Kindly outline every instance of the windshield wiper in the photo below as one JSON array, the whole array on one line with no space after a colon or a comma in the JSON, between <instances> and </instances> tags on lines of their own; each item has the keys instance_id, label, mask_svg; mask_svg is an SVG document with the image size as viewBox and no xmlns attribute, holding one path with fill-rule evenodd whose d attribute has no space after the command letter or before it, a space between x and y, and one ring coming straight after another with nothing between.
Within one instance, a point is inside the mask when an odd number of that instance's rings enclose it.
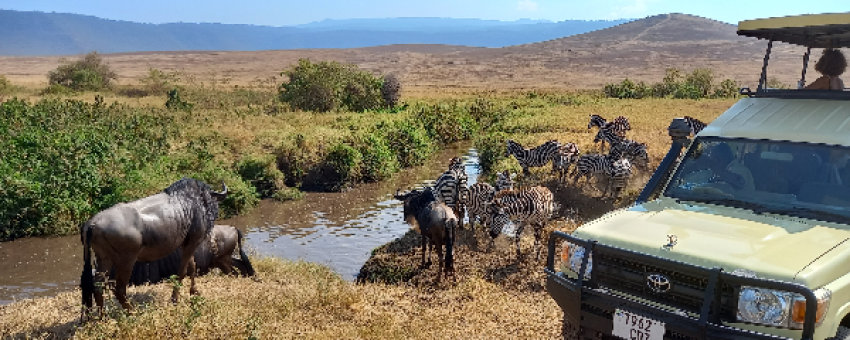
<instances>
[{"instance_id":1,"label":"windshield wiper","mask_svg":"<svg viewBox=\"0 0 850 340\"><path fill-rule=\"evenodd\" d=\"M781 214L798 217L812 219L822 221L850 224L850 216L838 213L828 212L820 210L796 207L790 208L778 208L766 209L760 212L761 213Z\"/></svg>"},{"instance_id":2,"label":"windshield wiper","mask_svg":"<svg viewBox=\"0 0 850 340\"><path fill-rule=\"evenodd\" d=\"M751 210L756 213L759 213L766 208L765 206L757 203L750 202L727 198L678 198L677 202L682 200L687 201L691 201L716 205L720 205L730 207Z\"/></svg>"}]
</instances>

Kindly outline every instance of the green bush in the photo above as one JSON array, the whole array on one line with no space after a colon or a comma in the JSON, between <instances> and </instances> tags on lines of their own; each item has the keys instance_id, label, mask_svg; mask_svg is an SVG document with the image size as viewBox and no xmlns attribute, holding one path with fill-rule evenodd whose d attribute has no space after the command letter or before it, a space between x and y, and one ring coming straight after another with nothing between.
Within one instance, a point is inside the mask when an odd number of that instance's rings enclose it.
<instances>
[{"instance_id":1,"label":"green bush","mask_svg":"<svg viewBox=\"0 0 850 340\"><path fill-rule=\"evenodd\" d=\"M603 89L604 92L608 97L624 99L629 98L636 98L634 99L644 98L652 95L653 91L653 87L649 86L642 82L636 83L626 78L621 84L607 84Z\"/></svg>"},{"instance_id":2,"label":"green bush","mask_svg":"<svg viewBox=\"0 0 850 340\"><path fill-rule=\"evenodd\" d=\"M507 138L506 134L499 132L485 134L475 139L474 146L478 153L479 165L482 171L486 173L490 173L494 165L504 158Z\"/></svg>"},{"instance_id":3,"label":"green bush","mask_svg":"<svg viewBox=\"0 0 850 340\"><path fill-rule=\"evenodd\" d=\"M357 141L359 150L362 156L362 176L363 180L369 182L380 181L390 177L399 170L399 163L397 158L383 134L382 136L378 131L366 134Z\"/></svg>"},{"instance_id":4,"label":"green bush","mask_svg":"<svg viewBox=\"0 0 850 340\"><path fill-rule=\"evenodd\" d=\"M700 93L700 97L707 97L712 94L711 90L713 89L713 80L714 78L713 73L710 69L698 68L693 71L687 77L686 75L685 84L689 85L694 88Z\"/></svg>"},{"instance_id":5,"label":"green bush","mask_svg":"<svg viewBox=\"0 0 850 340\"><path fill-rule=\"evenodd\" d=\"M397 105L400 98L401 88L401 84L398 78L394 74L390 74L384 76L383 82L381 90L381 94L384 100L384 104L389 108L393 108Z\"/></svg>"},{"instance_id":6,"label":"green bush","mask_svg":"<svg viewBox=\"0 0 850 340\"><path fill-rule=\"evenodd\" d=\"M428 132L421 124L412 119L408 119L388 124L382 122L377 126L377 130L386 131L386 138L390 148L392 149L396 156L399 164L403 167L407 167L424 164L424 162L435 150L435 145Z\"/></svg>"},{"instance_id":7,"label":"green bush","mask_svg":"<svg viewBox=\"0 0 850 340\"><path fill-rule=\"evenodd\" d=\"M701 99L704 95L701 89L689 83L686 83L681 85L675 90L673 94L673 98L680 99Z\"/></svg>"},{"instance_id":8,"label":"green bush","mask_svg":"<svg viewBox=\"0 0 850 340\"><path fill-rule=\"evenodd\" d=\"M285 181L285 177L282 172L278 170L275 157L272 155L265 155L261 156L248 156L239 161L236 165L236 171L242 178L253 186L261 198L266 198L273 197L280 191L286 189Z\"/></svg>"},{"instance_id":9,"label":"green bush","mask_svg":"<svg viewBox=\"0 0 850 340\"><path fill-rule=\"evenodd\" d=\"M739 85L734 80L728 79L724 79L720 84L714 91L714 98L733 98L738 96L739 92Z\"/></svg>"},{"instance_id":10,"label":"green bush","mask_svg":"<svg viewBox=\"0 0 850 340\"><path fill-rule=\"evenodd\" d=\"M168 91L174 88L180 80L179 73L175 71L173 72L166 72L153 68L149 68L148 75L140 79L140 81L148 93L156 95L164 95L168 93Z\"/></svg>"},{"instance_id":11,"label":"green bush","mask_svg":"<svg viewBox=\"0 0 850 340\"><path fill-rule=\"evenodd\" d=\"M50 85L58 85L66 87L76 91L95 91L108 89L111 81L117 79L117 74L110 70L109 66L103 62L102 58L95 52L91 52L79 60L71 62L65 60L61 60L62 64L56 69L49 72L48 75Z\"/></svg>"},{"instance_id":12,"label":"green bush","mask_svg":"<svg viewBox=\"0 0 850 340\"><path fill-rule=\"evenodd\" d=\"M620 84L606 84L602 90L607 97L624 99L631 98L635 99L653 97L661 98L694 99L714 97L733 97L737 95L737 85L734 81L727 79L715 88L713 71L703 68L696 69L689 74L683 75L679 69L673 68L668 68L664 77L661 82L648 85L641 82L636 83L628 79L623 80Z\"/></svg>"},{"instance_id":13,"label":"green bush","mask_svg":"<svg viewBox=\"0 0 850 340\"><path fill-rule=\"evenodd\" d=\"M366 71L361 70L352 64L345 64L333 61L322 61L315 64L307 59L301 59L298 64L280 74L287 76L288 80L282 83L279 88L279 97L282 102L286 102L293 108L308 111L325 112L342 108L346 108L353 111L361 111L381 108L383 104L381 93L382 81Z\"/></svg>"},{"instance_id":14,"label":"green bush","mask_svg":"<svg viewBox=\"0 0 850 340\"><path fill-rule=\"evenodd\" d=\"M439 103L431 105L422 105L413 109L413 114L418 120L422 122L423 127L427 130L431 139L446 144L469 139L480 129L478 123L469 113L468 108L456 102L450 103Z\"/></svg>"},{"instance_id":15,"label":"green bush","mask_svg":"<svg viewBox=\"0 0 850 340\"><path fill-rule=\"evenodd\" d=\"M292 187L300 187L310 170L318 164L324 156L324 152L318 148L317 141L313 139L309 140L302 134L296 134L285 141L278 147L275 153L277 159L278 169L285 175L285 185Z\"/></svg>"},{"instance_id":16,"label":"green bush","mask_svg":"<svg viewBox=\"0 0 850 340\"><path fill-rule=\"evenodd\" d=\"M4 96L9 95L17 91L17 89L4 75L0 75L0 99Z\"/></svg>"},{"instance_id":17,"label":"green bush","mask_svg":"<svg viewBox=\"0 0 850 340\"><path fill-rule=\"evenodd\" d=\"M316 186L317 189L332 191L339 191L359 181L361 172L362 155L358 150L351 146L343 143L337 143L330 147L326 156L322 163L312 170L305 182L312 186Z\"/></svg>"},{"instance_id":18,"label":"green bush","mask_svg":"<svg viewBox=\"0 0 850 340\"><path fill-rule=\"evenodd\" d=\"M180 91L176 88L168 91L168 98L165 104L166 108L170 110L179 110L184 111L191 112L194 105L191 103L184 101L180 96Z\"/></svg>"}]
</instances>

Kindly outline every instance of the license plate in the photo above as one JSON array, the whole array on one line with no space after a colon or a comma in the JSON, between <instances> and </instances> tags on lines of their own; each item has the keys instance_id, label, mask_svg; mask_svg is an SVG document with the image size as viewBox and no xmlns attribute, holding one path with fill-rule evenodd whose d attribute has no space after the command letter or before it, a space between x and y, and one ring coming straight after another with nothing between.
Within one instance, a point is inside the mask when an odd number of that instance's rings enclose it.
<instances>
[{"instance_id":1,"label":"license plate","mask_svg":"<svg viewBox=\"0 0 850 340\"><path fill-rule=\"evenodd\" d=\"M612 334L619 337L630 340L662 340L666 329L665 323L630 312L620 309L616 309L614 314L613 323L613 330Z\"/></svg>"}]
</instances>

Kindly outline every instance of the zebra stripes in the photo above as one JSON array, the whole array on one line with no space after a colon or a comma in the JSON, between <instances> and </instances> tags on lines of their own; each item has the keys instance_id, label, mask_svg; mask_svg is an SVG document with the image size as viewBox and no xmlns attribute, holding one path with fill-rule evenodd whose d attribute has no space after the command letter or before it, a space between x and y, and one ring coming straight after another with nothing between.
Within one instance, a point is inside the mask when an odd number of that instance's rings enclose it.
<instances>
[{"instance_id":1,"label":"zebra stripes","mask_svg":"<svg viewBox=\"0 0 850 340\"><path fill-rule=\"evenodd\" d=\"M566 179L569 169L578 159L580 155L580 152L576 144L569 142L564 144L560 147L558 156L553 164L553 170L557 175L560 181L564 181Z\"/></svg>"},{"instance_id":2,"label":"zebra stripes","mask_svg":"<svg viewBox=\"0 0 850 340\"><path fill-rule=\"evenodd\" d=\"M684 119L690 129L692 134L695 136L706 127L707 124L695 118L688 116L684 116Z\"/></svg>"},{"instance_id":3,"label":"zebra stripes","mask_svg":"<svg viewBox=\"0 0 850 340\"><path fill-rule=\"evenodd\" d=\"M469 197L466 205L469 218L469 223L474 226L474 224L477 220L481 225L488 225L487 207L491 204L495 196L497 189L487 183L476 183L469 187Z\"/></svg>"},{"instance_id":4,"label":"zebra stripes","mask_svg":"<svg viewBox=\"0 0 850 340\"><path fill-rule=\"evenodd\" d=\"M495 182L494 189L497 191L508 190L512 190L514 183L511 174L506 170L500 173L497 173L497 178Z\"/></svg>"},{"instance_id":5,"label":"zebra stripes","mask_svg":"<svg viewBox=\"0 0 850 340\"><path fill-rule=\"evenodd\" d=\"M548 222L554 212L554 196L548 188L536 186L522 190L503 191L496 194L493 203L489 205L488 211L491 224L489 233L491 237L491 247L496 237L501 233L504 226L514 221L518 221L515 237L517 256L521 256L519 241L525 225L530 224L534 229L535 242L534 247L537 259L539 259L541 235L546 222Z\"/></svg>"},{"instance_id":6,"label":"zebra stripes","mask_svg":"<svg viewBox=\"0 0 850 340\"><path fill-rule=\"evenodd\" d=\"M465 173L461 173L455 170L448 170L441 175L436 181L433 186L433 190L438 201L442 202L452 209L459 221L459 226L463 228L462 221L465 214L463 200L467 194Z\"/></svg>"},{"instance_id":7,"label":"zebra stripes","mask_svg":"<svg viewBox=\"0 0 850 340\"><path fill-rule=\"evenodd\" d=\"M583 177L587 176L587 181L589 181L590 175L597 174L603 174L607 175L610 171L614 164L618 159L615 155L609 154L585 154L578 158L574 172L573 184L575 184Z\"/></svg>"},{"instance_id":8,"label":"zebra stripes","mask_svg":"<svg viewBox=\"0 0 850 340\"><path fill-rule=\"evenodd\" d=\"M603 197L608 196L609 192L612 194L614 199L618 198L622 191L628 184L628 182L632 175L631 163L626 158L617 160L613 163L607 174L608 176L608 181Z\"/></svg>"},{"instance_id":9,"label":"zebra stripes","mask_svg":"<svg viewBox=\"0 0 850 340\"><path fill-rule=\"evenodd\" d=\"M588 125L588 129L590 129L595 126L601 128L607 124L607 122L604 118L599 115L593 114L594 115L590 115L590 120Z\"/></svg>"},{"instance_id":10,"label":"zebra stripes","mask_svg":"<svg viewBox=\"0 0 850 340\"><path fill-rule=\"evenodd\" d=\"M637 164L642 169L646 169L648 165L648 154L646 145L632 140L624 139L619 142L611 145L609 152L611 154L617 159L626 158L631 162Z\"/></svg>"},{"instance_id":11,"label":"zebra stripes","mask_svg":"<svg viewBox=\"0 0 850 340\"><path fill-rule=\"evenodd\" d=\"M625 138L625 132L631 129L630 124L627 118L623 116L618 116L614 121L606 123L604 126L601 126L594 139L594 143L602 142L601 146L604 150L606 142L610 145L618 142Z\"/></svg>"},{"instance_id":12,"label":"zebra stripes","mask_svg":"<svg viewBox=\"0 0 850 340\"><path fill-rule=\"evenodd\" d=\"M546 165L550 160L554 160L557 157L560 145L556 140L550 140L532 149L526 149L520 144L512 140L508 140L505 157L514 156L520 164L523 169L523 173L527 175L530 173L528 169L531 167L541 167Z\"/></svg>"}]
</instances>

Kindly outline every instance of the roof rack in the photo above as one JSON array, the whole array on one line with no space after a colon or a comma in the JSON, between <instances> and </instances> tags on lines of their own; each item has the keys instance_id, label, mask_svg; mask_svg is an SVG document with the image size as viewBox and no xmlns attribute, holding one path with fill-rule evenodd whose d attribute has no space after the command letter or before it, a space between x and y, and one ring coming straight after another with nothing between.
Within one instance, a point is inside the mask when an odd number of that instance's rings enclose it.
<instances>
[{"instance_id":1,"label":"roof rack","mask_svg":"<svg viewBox=\"0 0 850 340\"><path fill-rule=\"evenodd\" d=\"M846 13L838 13L816 14L739 21L737 35L753 37L760 39L783 42L813 48L831 48L850 47L850 12Z\"/></svg>"}]
</instances>

